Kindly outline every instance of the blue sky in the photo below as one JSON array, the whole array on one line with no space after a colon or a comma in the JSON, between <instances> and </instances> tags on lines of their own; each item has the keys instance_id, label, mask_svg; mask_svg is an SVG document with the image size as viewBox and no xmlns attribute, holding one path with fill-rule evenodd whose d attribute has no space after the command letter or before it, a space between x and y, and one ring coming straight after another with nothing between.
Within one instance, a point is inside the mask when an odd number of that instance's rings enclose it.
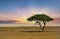
<instances>
[{"instance_id":1,"label":"blue sky","mask_svg":"<svg viewBox=\"0 0 60 39\"><path fill-rule=\"evenodd\" d=\"M49 7L60 10L60 0L0 0L0 11L4 11L10 9L12 7L16 7L25 8L29 8L31 6L40 7L38 8L43 7Z\"/></svg>"}]
</instances>

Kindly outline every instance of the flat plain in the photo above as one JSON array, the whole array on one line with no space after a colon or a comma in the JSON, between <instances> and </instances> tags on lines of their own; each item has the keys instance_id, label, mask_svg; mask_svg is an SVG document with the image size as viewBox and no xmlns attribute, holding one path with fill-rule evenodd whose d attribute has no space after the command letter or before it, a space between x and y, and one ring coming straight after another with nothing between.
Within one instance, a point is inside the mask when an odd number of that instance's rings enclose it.
<instances>
[{"instance_id":1,"label":"flat plain","mask_svg":"<svg viewBox=\"0 0 60 39\"><path fill-rule=\"evenodd\" d=\"M40 27L0 27L0 39L60 39L60 27L46 27L44 31L45 32L40 32L42 31L38 28Z\"/></svg>"}]
</instances>

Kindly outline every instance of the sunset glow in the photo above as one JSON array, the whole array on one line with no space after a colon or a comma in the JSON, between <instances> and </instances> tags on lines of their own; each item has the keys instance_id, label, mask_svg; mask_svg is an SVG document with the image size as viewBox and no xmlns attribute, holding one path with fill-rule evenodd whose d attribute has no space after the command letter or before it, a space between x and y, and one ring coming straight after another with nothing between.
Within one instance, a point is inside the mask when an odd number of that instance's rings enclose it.
<instances>
[{"instance_id":1,"label":"sunset glow","mask_svg":"<svg viewBox=\"0 0 60 39\"><path fill-rule=\"evenodd\" d=\"M23 23L21 24L25 23L26 24L31 23L27 21L27 17L28 18L36 14L45 14L55 19L53 22L54 23L60 23L60 0L14 0L16 1L12 0L6 0L4 1L0 0L0 20L8 20L8 21L12 20L16 20L17 22L15 23ZM32 23L34 23L33 21Z\"/></svg>"}]
</instances>

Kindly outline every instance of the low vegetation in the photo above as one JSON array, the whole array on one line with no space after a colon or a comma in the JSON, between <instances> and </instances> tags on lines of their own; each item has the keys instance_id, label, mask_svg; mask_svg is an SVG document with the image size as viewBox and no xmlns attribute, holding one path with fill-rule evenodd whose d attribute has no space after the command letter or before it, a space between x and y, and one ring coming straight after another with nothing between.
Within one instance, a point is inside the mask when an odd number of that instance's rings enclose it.
<instances>
[{"instance_id":1,"label":"low vegetation","mask_svg":"<svg viewBox=\"0 0 60 39\"><path fill-rule=\"evenodd\" d=\"M46 27L44 32L41 32L39 28L40 27L0 27L0 39L60 39L60 27Z\"/></svg>"}]
</instances>

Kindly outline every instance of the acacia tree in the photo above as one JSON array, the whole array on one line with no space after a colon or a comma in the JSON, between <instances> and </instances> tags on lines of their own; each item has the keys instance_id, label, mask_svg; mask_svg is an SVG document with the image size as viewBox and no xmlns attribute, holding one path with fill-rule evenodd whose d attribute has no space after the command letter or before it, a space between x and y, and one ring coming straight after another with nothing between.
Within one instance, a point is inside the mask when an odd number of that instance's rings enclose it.
<instances>
[{"instance_id":1,"label":"acacia tree","mask_svg":"<svg viewBox=\"0 0 60 39\"><path fill-rule=\"evenodd\" d=\"M40 28L43 32L44 31L46 24L46 22L52 21L54 19L44 14L37 14L35 15L34 15L27 19L29 21L35 21L36 24L37 22L40 26ZM44 26L42 28L41 22L43 22Z\"/></svg>"}]
</instances>

